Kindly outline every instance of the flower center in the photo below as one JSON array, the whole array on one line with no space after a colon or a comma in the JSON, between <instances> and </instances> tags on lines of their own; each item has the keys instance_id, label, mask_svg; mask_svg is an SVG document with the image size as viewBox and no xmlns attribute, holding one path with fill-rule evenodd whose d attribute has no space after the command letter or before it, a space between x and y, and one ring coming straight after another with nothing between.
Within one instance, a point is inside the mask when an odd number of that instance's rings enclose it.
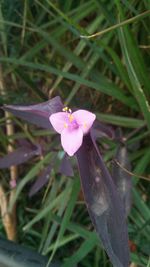
<instances>
[{"instance_id":1,"label":"flower center","mask_svg":"<svg viewBox=\"0 0 150 267\"><path fill-rule=\"evenodd\" d=\"M68 119L64 124L64 127L69 129L71 131L78 128L79 126L77 122L72 114L72 112L70 108L66 107L62 109L64 110L62 111L66 112Z\"/></svg>"}]
</instances>

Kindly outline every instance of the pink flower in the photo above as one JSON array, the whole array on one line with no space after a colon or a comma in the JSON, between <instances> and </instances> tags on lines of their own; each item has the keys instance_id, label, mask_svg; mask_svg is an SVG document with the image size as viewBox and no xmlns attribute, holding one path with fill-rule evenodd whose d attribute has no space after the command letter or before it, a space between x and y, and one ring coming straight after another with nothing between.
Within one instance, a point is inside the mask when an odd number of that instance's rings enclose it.
<instances>
[{"instance_id":1,"label":"pink flower","mask_svg":"<svg viewBox=\"0 0 150 267\"><path fill-rule=\"evenodd\" d=\"M59 112L52 114L49 118L50 121L53 127L61 136L61 143L64 150L69 156L73 156L80 147L82 144L83 140L83 136L88 133L93 123L96 118L96 115L88 111L84 110L79 110L72 113L71 110L66 107L66 108L63 109L63 112Z\"/></svg>"}]
</instances>

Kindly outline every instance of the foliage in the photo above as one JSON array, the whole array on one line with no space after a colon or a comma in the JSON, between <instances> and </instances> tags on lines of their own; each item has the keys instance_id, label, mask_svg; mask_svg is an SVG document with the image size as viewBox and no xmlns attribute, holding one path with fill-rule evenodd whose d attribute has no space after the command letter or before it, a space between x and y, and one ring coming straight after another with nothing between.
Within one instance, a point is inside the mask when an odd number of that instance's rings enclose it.
<instances>
[{"instance_id":1,"label":"foliage","mask_svg":"<svg viewBox=\"0 0 150 267\"><path fill-rule=\"evenodd\" d=\"M0 104L28 104L41 102L58 94L68 106L88 109L96 113L97 117L103 122L122 127L123 134L126 139L133 173L148 177L150 156L149 145L150 113L150 107L148 102L150 97L149 80L148 72L150 67L148 58L149 54L149 15L148 11L143 17L143 12L150 9L150 1L125 1L81 0L76 1L68 0L61 1L39 0L30 1L26 0L20 2L15 0L0 2L0 51L1 73L0 78L4 85L1 91ZM100 246L83 203L83 198L78 181L78 175L75 171L75 179L68 178L52 171L48 186L31 198L27 197L32 183L31 180L37 178L37 174L42 165L40 156L38 156L19 168L17 186L21 188L17 201L17 224L18 242L37 250L44 255L48 255L51 261L54 256L63 261L63 266L74 266L78 263L82 266L111 266L107 257ZM131 260L141 266L148 265L150 231L149 227L150 213L148 205L149 182L133 176L132 208L128 220L131 249ZM0 133L1 149L0 156L5 156L10 139L14 141L13 146L17 147L18 142L25 138L32 144L45 142L45 146L51 147L53 140L51 131L38 129L13 117L14 127L14 132L11 136L5 135L5 119L1 110L0 122L1 126ZM110 168L117 147L116 143L102 138L99 144L101 151L104 155L105 161ZM9 194L9 171L1 170L1 181ZM87 36L96 32L100 32L99 36L92 38L81 37L81 35ZM59 165L62 153L56 158L55 165ZM42 159L45 163L52 156L48 154L46 159ZM121 21L127 21L123 27L119 26ZM3 225L0 224L2 234L4 235ZM134 19L128 23L129 17ZM115 30L112 25L118 25ZM109 28L107 32L101 32Z\"/></svg>"}]
</instances>

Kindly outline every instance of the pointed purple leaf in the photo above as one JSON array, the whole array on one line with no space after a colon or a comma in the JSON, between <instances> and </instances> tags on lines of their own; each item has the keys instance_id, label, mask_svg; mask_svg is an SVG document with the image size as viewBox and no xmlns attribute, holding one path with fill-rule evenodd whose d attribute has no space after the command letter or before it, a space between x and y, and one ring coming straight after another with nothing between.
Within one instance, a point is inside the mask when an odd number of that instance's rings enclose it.
<instances>
[{"instance_id":1,"label":"pointed purple leaf","mask_svg":"<svg viewBox=\"0 0 150 267\"><path fill-rule=\"evenodd\" d=\"M76 154L81 178L82 188L84 193L85 199L90 216L99 236L100 236L104 247L111 261L115 267L129 267L129 258L128 237L124 211L123 204L120 198L115 186L109 173L102 159L96 144L93 138L92 139L89 133L88 135L84 137L83 143L81 147Z\"/></svg>"},{"instance_id":2,"label":"pointed purple leaf","mask_svg":"<svg viewBox=\"0 0 150 267\"><path fill-rule=\"evenodd\" d=\"M131 176L127 171L131 171L131 164L129 160L127 149L125 145L121 144L118 148L115 157L116 162L113 163L112 174L113 179L116 186L120 195L121 199L122 199L124 204L125 210L126 215L128 216L131 206L131 195L132 181ZM127 170L126 172L123 168L124 168ZM118 161L119 165L117 163Z\"/></svg>"},{"instance_id":3,"label":"pointed purple leaf","mask_svg":"<svg viewBox=\"0 0 150 267\"><path fill-rule=\"evenodd\" d=\"M23 163L27 161L36 155L40 155L41 154L41 150L39 146L23 146L16 149L16 150L8 154L2 158L0 158L0 169L8 168L14 165L18 165Z\"/></svg>"},{"instance_id":4,"label":"pointed purple leaf","mask_svg":"<svg viewBox=\"0 0 150 267\"><path fill-rule=\"evenodd\" d=\"M31 197L36 194L39 190L41 190L43 186L45 186L48 181L49 181L51 172L51 165L50 165L44 169L39 176L35 182L30 189L29 194L30 198Z\"/></svg>"},{"instance_id":5,"label":"pointed purple leaf","mask_svg":"<svg viewBox=\"0 0 150 267\"><path fill-rule=\"evenodd\" d=\"M33 123L43 128L51 129L52 127L49 120L49 116L54 113L61 111L63 107L63 105L59 96L56 97L50 100L39 104L27 106L9 105L5 105L3 108L3 109L8 111L18 117L26 120L31 123Z\"/></svg>"},{"instance_id":6,"label":"pointed purple leaf","mask_svg":"<svg viewBox=\"0 0 150 267\"><path fill-rule=\"evenodd\" d=\"M60 166L60 170L59 168L60 173L61 173L66 176L72 176L70 177L74 176L73 169L69 160L68 155L67 157L66 153L62 160Z\"/></svg>"}]
</instances>

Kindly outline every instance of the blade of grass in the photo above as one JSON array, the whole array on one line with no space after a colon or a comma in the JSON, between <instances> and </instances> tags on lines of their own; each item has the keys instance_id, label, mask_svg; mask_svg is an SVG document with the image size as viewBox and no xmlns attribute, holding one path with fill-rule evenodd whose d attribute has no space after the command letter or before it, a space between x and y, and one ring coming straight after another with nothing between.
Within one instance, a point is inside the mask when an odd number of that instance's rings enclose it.
<instances>
[{"instance_id":1,"label":"blade of grass","mask_svg":"<svg viewBox=\"0 0 150 267\"><path fill-rule=\"evenodd\" d=\"M73 52L75 52L73 53L79 57L84 48L85 48L86 44L84 41L80 40ZM91 25L88 25L87 29L89 32L93 32L97 26L98 26L102 19L101 18L100 16L98 19L97 17ZM53 92L60 83L62 81L63 77L58 77L55 82L51 90ZM71 68L73 64L73 62L69 61L71 62L67 62L63 68L63 71L69 71L70 67ZM83 67L85 66L80 66Z\"/></svg>"},{"instance_id":2,"label":"blade of grass","mask_svg":"<svg viewBox=\"0 0 150 267\"><path fill-rule=\"evenodd\" d=\"M92 251L95 246L96 246L97 242L97 238L94 237L96 236L91 236L91 238L87 240L84 241L76 252L67 260L66 261L62 266L63 267L77 266L75 265L80 262L90 251Z\"/></svg>"},{"instance_id":3,"label":"blade of grass","mask_svg":"<svg viewBox=\"0 0 150 267\"><path fill-rule=\"evenodd\" d=\"M2 62L14 64L14 65L27 67L34 70L39 70L54 74L59 76L59 75L70 80L72 80L85 85L85 86L90 87L104 93L112 96L129 106L132 107L133 107L133 100L124 95L124 93L119 90L118 87L110 83L105 84L105 87L102 83L100 87L99 84L85 79L77 75L59 70L53 67L42 64L35 63L29 62L22 60L14 58L12 58L0 57L0 61Z\"/></svg>"},{"instance_id":4,"label":"blade of grass","mask_svg":"<svg viewBox=\"0 0 150 267\"><path fill-rule=\"evenodd\" d=\"M72 191L70 195L70 199L67 207L61 224L60 229L58 233L54 248L53 247L52 253L49 259L49 263L50 263L53 257L56 252L58 245L61 240L62 239L65 232L74 208L76 200L77 200L78 195L80 187L80 183L79 179L75 179L72 187ZM49 252L49 248L48 246L45 252L47 254Z\"/></svg>"},{"instance_id":5,"label":"blade of grass","mask_svg":"<svg viewBox=\"0 0 150 267\"><path fill-rule=\"evenodd\" d=\"M137 128L145 126L146 124L144 120L137 119L126 117L115 115L99 113L96 113L98 119L101 121L111 124L124 127L131 128Z\"/></svg>"},{"instance_id":6,"label":"blade of grass","mask_svg":"<svg viewBox=\"0 0 150 267\"><path fill-rule=\"evenodd\" d=\"M44 223L43 227L42 236L39 248L39 252L43 254L43 247L49 233L49 228L51 233L52 239L56 232L58 227L58 223L54 222L52 223L53 214L51 210L44 218ZM46 198L46 200L42 201L44 203L44 207L45 207L54 200L57 196L58 193L62 191L62 187L66 186L66 181L65 177L61 177L61 180L53 179L53 180L50 187L49 188L49 192ZM66 194L66 197L57 208L58 209L57 214L58 216L62 217L62 213L63 214L65 209L68 202L68 197ZM44 196L45 195L47 191L47 188L46 188ZM46 197L43 197L43 198L44 199ZM51 223L51 227L50 226ZM69 184L69 181L68 182Z\"/></svg>"},{"instance_id":7,"label":"blade of grass","mask_svg":"<svg viewBox=\"0 0 150 267\"><path fill-rule=\"evenodd\" d=\"M90 239L92 235L96 236L94 237L97 238L97 244L100 245L100 242L95 231L93 232L88 231L86 228L78 224L73 222L69 222L69 224L67 226L68 230L72 231L71 232L79 234L81 238L82 237L84 239ZM62 218L61 218L58 216L54 214L53 215L53 220L60 224L61 224Z\"/></svg>"},{"instance_id":8,"label":"blade of grass","mask_svg":"<svg viewBox=\"0 0 150 267\"><path fill-rule=\"evenodd\" d=\"M121 60L115 51L115 50L108 46L104 48L106 49L106 50L110 55L117 68L118 73L120 77L121 81L123 81L127 87L130 91L131 93L131 84L129 79L128 74Z\"/></svg>"},{"instance_id":9,"label":"blade of grass","mask_svg":"<svg viewBox=\"0 0 150 267\"><path fill-rule=\"evenodd\" d=\"M147 99L145 95L137 75L130 59L130 56L127 49L125 36L124 35L123 31L121 29L121 37L123 45L124 51L124 55L126 62L126 64L128 72L132 86L135 97L136 98L139 105L147 123L147 125L150 131L150 107Z\"/></svg>"},{"instance_id":10,"label":"blade of grass","mask_svg":"<svg viewBox=\"0 0 150 267\"><path fill-rule=\"evenodd\" d=\"M23 230L26 231L30 228L37 222L46 216L48 212L50 212L53 208L58 206L63 200L66 196L66 195L70 194L71 191L69 187L70 187L70 183L69 186L66 186L65 190L61 193L52 201L47 206L43 208L39 211L38 210L38 214L28 223L23 227Z\"/></svg>"},{"instance_id":11,"label":"blade of grass","mask_svg":"<svg viewBox=\"0 0 150 267\"><path fill-rule=\"evenodd\" d=\"M100 36L108 32L119 28L123 26L131 23L140 19L144 17L149 16L150 12L150 10L148 10L144 12L143 13L131 18L116 24L117 25L114 25L106 29L91 35L83 36L85 35L80 35L81 38L89 38L87 39L95 37Z\"/></svg>"},{"instance_id":12,"label":"blade of grass","mask_svg":"<svg viewBox=\"0 0 150 267\"><path fill-rule=\"evenodd\" d=\"M142 86L141 82L138 75L137 68L133 62L133 58L131 52L133 50L134 50L133 43L129 47L128 38L130 41L130 35L129 30L126 25L125 30L122 27L119 31L120 39L122 51L125 59L127 69L132 86L135 97L136 98L139 105L147 123L148 128L150 131L150 107ZM118 0L116 0L116 3L118 7L118 8L122 18L123 16L123 12L119 3ZM137 58L139 64L139 58ZM146 85L146 83L143 84ZM143 74L143 69L142 72ZM132 46L132 50L131 49Z\"/></svg>"},{"instance_id":13,"label":"blade of grass","mask_svg":"<svg viewBox=\"0 0 150 267\"><path fill-rule=\"evenodd\" d=\"M60 239L59 242L58 242L56 247L56 243L52 243L49 247L49 252L53 251L55 249L60 249L58 248L62 247L67 244L74 240L78 239L80 236L77 234L72 234L62 237L61 241ZM50 263L50 260L49 261Z\"/></svg>"}]
</instances>

